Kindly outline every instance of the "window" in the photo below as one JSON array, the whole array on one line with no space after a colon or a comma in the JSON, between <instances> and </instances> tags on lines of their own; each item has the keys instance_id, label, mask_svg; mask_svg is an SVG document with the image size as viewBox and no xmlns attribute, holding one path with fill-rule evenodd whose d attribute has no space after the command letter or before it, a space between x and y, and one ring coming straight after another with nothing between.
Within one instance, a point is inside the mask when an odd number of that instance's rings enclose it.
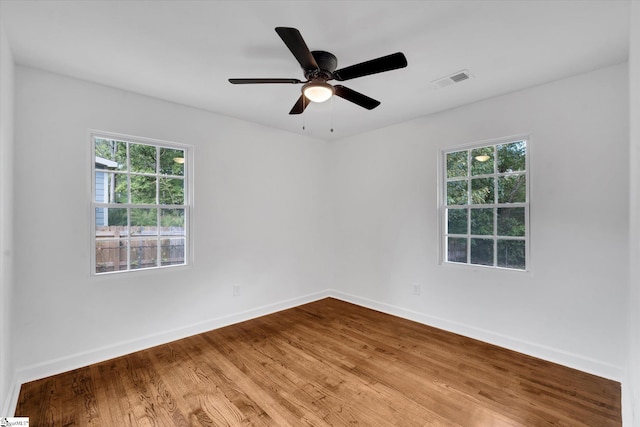
<instances>
[{"instance_id":1,"label":"window","mask_svg":"<svg viewBox=\"0 0 640 427\"><path fill-rule=\"evenodd\" d=\"M529 221L527 138L503 141L489 145L483 144L443 151L442 160L443 164L441 213L443 234L442 242L444 262L523 270L527 270Z\"/></svg>"},{"instance_id":2,"label":"window","mask_svg":"<svg viewBox=\"0 0 640 427\"><path fill-rule=\"evenodd\" d=\"M103 134L92 134L92 187L93 237L92 272L98 274L183 265L188 263L190 202L188 171L188 147L177 144L124 137L115 137Z\"/></svg>"}]
</instances>

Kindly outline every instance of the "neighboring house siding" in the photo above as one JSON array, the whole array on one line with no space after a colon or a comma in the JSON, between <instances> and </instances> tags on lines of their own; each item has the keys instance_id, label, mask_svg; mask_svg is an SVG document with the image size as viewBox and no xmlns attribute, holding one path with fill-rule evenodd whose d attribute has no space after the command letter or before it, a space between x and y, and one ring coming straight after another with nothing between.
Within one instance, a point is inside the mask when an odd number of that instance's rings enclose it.
<instances>
[{"instance_id":1,"label":"neighboring house siding","mask_svg":"<svg viewBox=\"0 0 640 427\"><path fill-rule=\"evenodd\" d=\"M104 172L99 172L98 169L105 169L114 167L118 164L110 160L96 157L95 164L96 169L95 184L95 202L108 202L109 191L108 184L108 174ZM96 226L108 226L108 210L105 208L96 208Z\"/></svg>"},{"instance_id":2,"label":"neighboring house siding","mask_svg":"<svg viewBox=\"0 0 640 427\"><path fill-rule=\"evenodd\" d=\"M95 191L96 197L96 201L100 201L107 202L107 175L103 172L96 172L96 186ZM108 226L108 216L106 208L98 208L96 211L96 226Z\"/></svg>"}]
</instances>

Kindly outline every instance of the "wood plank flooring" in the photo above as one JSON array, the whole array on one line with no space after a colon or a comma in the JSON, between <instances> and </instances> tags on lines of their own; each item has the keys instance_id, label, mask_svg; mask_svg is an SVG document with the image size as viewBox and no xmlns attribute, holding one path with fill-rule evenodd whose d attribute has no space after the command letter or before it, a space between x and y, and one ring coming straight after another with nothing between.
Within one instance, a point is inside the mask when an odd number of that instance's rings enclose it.
<instances>
[{"instance_id":1,"label":"wood plank flooring","mask_svg":"<svg viewBox=\"0 0 640 427\"><path fill-rule=\"evenodd\" d=\"M16 416L29 416L31 426L439 426L621 426L620 387L618 383L409 321L333 299L323 300L22 385Z\"/></svg>"}]
</instances>

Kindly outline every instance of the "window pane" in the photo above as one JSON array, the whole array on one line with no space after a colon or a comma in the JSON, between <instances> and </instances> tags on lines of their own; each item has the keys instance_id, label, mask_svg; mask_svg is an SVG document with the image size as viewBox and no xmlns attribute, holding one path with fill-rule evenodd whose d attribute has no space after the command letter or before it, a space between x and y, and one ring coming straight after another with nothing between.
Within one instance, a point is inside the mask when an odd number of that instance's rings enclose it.
<instances>
[{"instance_id":1,"label":"window pane","mask_svg":"<svg viewBox=\"0 0 640 427\"><path fill-rule=\"evenodd\" d=\"M127 178L126 174L116 174L104 171L96 171L95 176L95 201L99 203L128 203L128 199Z\"/></svg>"},{"instance_id":2,"label":"window pane","mask_svg":"<svg viewBox=\"0 0 640 427\"><path fill-rule=\"evenodd\" d=\"M129 153L131 169L132 172L151 173L156 173L156 146L137 144L131 143L129 146Z\"/></svg>"},{"instance_id":3,"label":"window pane","mask_svg":"<svg viewBox=\"0 0 640 427\"><path fill-rule=\"evenodd\" d=\"M157 235L158 228L157 225L157 209L154 208L144 209L131 208L131 234L136 236L145 235Z\"/></svg>"},{"instance_id":4,"label":"window pane","mask_svg":"<svg viewBox=\"0 0 640 427\"><path fill-rule=\"evenodd\" d=\"M522 203L526 202L526 175L522 174L523 175L511 175L498 178L498 183L499 203Z\"/></svg>"},{"instance_id":5,"label":"window pane","mask_svg":"<svg viewBox=\"0 0 640 427\"><path fill-rule=\"evenodd\" d=\"M465 149L465 151L456 152L452 153L447 153L446 157L447 165L447 178L459 177L463 177L468 175L468 170L467 161L468 153Z\"/></svg>"},{"instance_id":6,"label":"window pane","mask_svg":"<svg viewBox=\"0 0 640 427\"><path fill-rule=\"evenodd\" d=\"M95 216L96 236L98 236L98 231L104 228L108 228L108 209L106 208L96 208L95 211Z\"/></svg>"},{"instance_id":7,"label":"window pane","mask_svg":"<svg viewBox=\"0 0 640 427\"><path fill-rule=\"evenodd\" d=\"M95 208L95 215L96 237L117 237L126 235L127 225L127 208Z\"/></svg>"},{"instance_id":8,"label":"window pane","mask_svg":"<svg viewBox=\"0 0 640 427\"><path fill-rule=\"evenodd\" d=\"M494 190L494 178L478 178L476 179L472 179L471 184L471 204L491 204L495 203Z\"/></svg>"},{"instance_id":9,"label":"window pane","mask_svg":"<svg viewBox=\"0 0 640 427\"><path fill-rule=\"evenodd\" d=\"M148 176L130 176L131 186L131 203L136 204L156 204L156 178Z\"/></svg>"},{"instance_id":10,"label":"window pane","mask_svg":"<svg viewBox=\"0 0 640 427\"><path fill-rule=\"evenodd\" d=\"M460 181L452 181L447 183L447 205L466 205L468 197L468 180L462 180Z\"/></svg>"},{"instance_id":11,"label":"window pane","mask_svg":"<svg viewBox=\"0 0 640 427\"><path fill-rule=\"evenodd\" d=\"M185 236L185 222L184 209L161 209L161 235L166 236Z\"/></svg>"},{"instance_id":12,"label":"window pane","mask_svg":"<svg viewBox=\"0 0 640 427\"><path fill-rule=\"evenodd\" d=\"M494 243L493 239L487 239L475 238L471 240L471 264L484 265L493 265L493 247Z\"/></svg>"},{"instance_id":13,"label":"window pane","mask_svg":"<svg viewBox=\"0 0 640 427\"><path fill-rule=\"evenodd\" d=\"M114 170L126 170L126 142L118 141L100 138L95 138L95 169Z\"/></svg>"},{"instance_id":14,"label":"window pane","mask_svg":"<svg viewBox=\"0 0 640 427\"><path fill-rule=\"evenodd\" d=\"M497 255L498 259L497 262L499 267L518 269L525 269L525 240L498 240Z\"/></svg>"},{"instance_id":15,"label":"window pane","mask_svg":"<svg viewBox=\"0 0 640 427\"><path fill-rule=\"evenodd\" d=\"M102 241L96 240L96 257L95 272L98 273L127 270L127 240L110 240Z\"/></svg>"},{"instance_id":16,"label":"window pane","mask_svg":"<svg viewBox=\"0 0 640 427\"><path fill-rule=\"evenodd\" d=\"M498 164L498 172L503 173L515 171L524 171L526 167L526 141L519 141L511 143L497 146Z\"/></svg>"},{"instance_id":17,"label":"window pane","mask_svg":"<svg viewBox=\"0 0 640 427\"><path fill-rule=\"evenodd\" d=\"M466 263L467 261L467 238L460 238L448 237L447 254L447 261L451 262Z\"/></svg>"},{"instance_id":18,"label":"window pane","mask_svg":"<svg viewBox=\"0 0 640 427\"><path fill-rule=\"evenodd\" d=\"M447 234L467 234L468 226L468 213L467 209L447 209L448 216L447 223Z\"/></svg>"},{"instance_id":19,"label":"window pane","mask_svg":"<svg viewBox=\"0 0 640 427\"><path fill-rule=\"evenodd\" d=\"M494 174L494 145L489 147L485 147L479 148L472 150L471 155L472 166L471 171L472 175Z\"/></svg>"},{"instance_id":20,"label":"window pane","mask_svg":"<svg viewBox=\"0 0 640 427\"><path fill-rule=\"evenodd\" d=\"M185 246L185 238L165 238L161 240L161 266L172 265L177 265L184 264L185 262L184 250Z\"/></svg>"},{"instance_id":21,"label":"window pane","mask_svg":"<svg viewBox=\"0 0 640 427\"><path fill-rule=\"evenodd\" d=\"M185 154L183 150L172 149L168 148L160 148L160 169L159 173L165 175L184 176L184 170Z\"/></svg>"},{"instance_id":22,"label":"window pane","mask_svg":"<svg viewBox=\"0 0 640 427\"><path fill-rule=\"evenodd\" d=\"M167 205L179 205L184 204L184 179L159 178L159 203Z\"/></svg>"},{"instance_id":23,"label":"window pane","mask_svg":"<svg viewBox=\"0 0 640 427\"><path fill-rule=\"evenodd\" d=\"M494 209L471 209L471 230L470 234L475 235L494 235Z\"/></svg>"},{"instance_id":24,"label":"window pane","mask_svg":"<svg viewBox=\"0 0 640 427\"><path fill-rule=\"evenodd\" d=\"M157 267L157 239L153 238L154 239L135 239L131 240L131 245L130 268L133 269L137 269L153 267Z\"/></svg>"},{"instance_id":25,"label":"window pane","mask_svg":"<svg viewBox=\"0 0 640 427\"><path fill-rule=\"evenodd\" d=\"M522 206L521 208L498 208L498 214L497 221L498 235L503 236L525 236L525 210Z\"/></svg>"}]
</instances>

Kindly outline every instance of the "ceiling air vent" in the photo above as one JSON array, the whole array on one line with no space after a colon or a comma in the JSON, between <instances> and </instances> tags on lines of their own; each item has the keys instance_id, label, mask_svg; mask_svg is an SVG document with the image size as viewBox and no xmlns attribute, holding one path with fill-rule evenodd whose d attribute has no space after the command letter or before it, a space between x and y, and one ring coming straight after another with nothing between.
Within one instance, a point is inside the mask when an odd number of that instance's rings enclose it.
<instances>
[{"instance_id":1,"label":"ceiling air vent","mask_svg":"<svg viewBox=\"0 0 640 427\"><path fill-rule=\"evenodd\" d=\"M467 80L471 78L471 74L466 70L462 70L451 75L432 81L432 84L440 88L443 88L451 85L455 83L459 83L463 81Z\"/></svg>"}]
</instances>

